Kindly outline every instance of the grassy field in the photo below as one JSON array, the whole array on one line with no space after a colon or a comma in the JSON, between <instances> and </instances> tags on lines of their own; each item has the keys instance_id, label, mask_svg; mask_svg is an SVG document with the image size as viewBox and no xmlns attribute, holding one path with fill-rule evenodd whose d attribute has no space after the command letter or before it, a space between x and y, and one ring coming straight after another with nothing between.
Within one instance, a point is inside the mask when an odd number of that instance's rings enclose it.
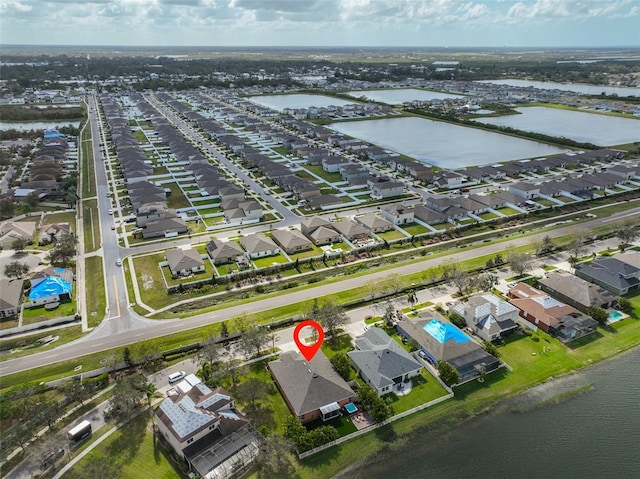
<instances>
[{"instance_id":1,"label":"grassy field","mask_svg":"<svg viewBox=\"0 0 640 479\"><path fill-rule=\"evenodd\" d=\"M169 208L176 209L190 207L191 203L185 196L177 183L173 182L171 183L163 184L162 186L171 190L171 194L167 198L167 203Z\"/></svg>"},{"instance_id":2,"label":"grassy field","mask_svg":"<svg viewBox=\"0 0 640 479\"><path fill-rule=\"evenodd\" d=\"M112 477L138 479L185 479L189 477L176 466L174 460L158 442L152 431L151 425L147 413L143 412L127 426L117 431L106 439L93 450L89 457L106 459L101 465L102 477ZM83 459L64 475L70 479L78 479L86 477L92 460Z\"/></svg>"},{"instance_id":3,"label":"grassy field","mask_svg":"<svg viewBox=\"0 0 640 479\"><path fill-rule=\"evenodd\" d=\"M92 144L91 129L87 127L83 131L81 135L81 148L80 148L82 173L81 178L82 185L81 190L82 198L88 198L96 195L95 170Z\"/></svg>"},{"instance_id":4,"label":"grassy field","mask_svg":"<svg viewBox=\"0 0 640 479\"><path fill-rule=\"evenodd\" d=\"M83 214L83 228L85 249L85 253L90 253L97 250L100 246L101 240L100 235L98 211L96 198L89 200L85 200L82 202Z\"/></svg>"},{"instance_id":5,"label":"grassy field","mask_svg":"<svg viewBox=\"0 0 640 479\"><path fill-rule=\"evenodd\" d=\"M94 256L85 258L85 265L86 275L92 279L86 282L86 299L88 319L88 323L89 327L94 327L99 325L103 318L106 310L106 300L104 279L103 262L101 257L97 256Z\"/></svg>"}]
</instances>

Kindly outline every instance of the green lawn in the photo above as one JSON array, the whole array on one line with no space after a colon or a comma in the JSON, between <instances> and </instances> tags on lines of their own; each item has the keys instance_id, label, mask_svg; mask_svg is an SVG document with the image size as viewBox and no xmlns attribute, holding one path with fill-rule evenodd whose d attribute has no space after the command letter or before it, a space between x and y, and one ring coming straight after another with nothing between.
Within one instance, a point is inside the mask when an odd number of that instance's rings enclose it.
<instances>
[{"instance_id":1,"label":"green lawn","mask_svg":"<svg viewBox=\"0 0 640 479\"><path fill-rule=\"evenodd\" d=\"M502 208L496 209L496 211L506 216L517 215L515 214L520 214L521 212L513 208L508 207L504 207Z\"/></svg>"},{"instance_id":2,"label":"green lawn","mask_svg":"<svg viewBox=\"0 0 640 479\"><path fill-rule=\"evenodd\" d=\"M556 199L561 201L566 204L570 203L574 203L576 200L573 199L566 196L557 196Z\"/></svg>"},{"instance_id":3,"label":"green lawn","mask_svg":"<svg viewBox=\"0 0 640 479\"><path fill-rule=\"evenodd\" d=\"M171 189L171 194L167 196L167 203L168 207L173 209L186 208L192 206L191 203L185 196L177 183L173 182L171 183L167 183L162 185L162 187Z\"/></svg>"},{"instance_id":4,"label":"green lawn","mask_svg":"<svg viewBox=\"0 0 640 479\"><path fill-rule=\"evenodd\" d=\"M87 198L96 195L95 172L92 144L91 128L85 128L82 133L80 140L81 142L79 152L82 171L81 178L81 198Z\"/></svg>"},{"instance_id":5,"label":"green lawn","mask_svg":"<svg viewBox=\"0 0 640 479\"><path fill-rule=\"evenodd\" d=\"M73 212L66 212L62 213L47 213L44 219L43 224L63 223L69 223L71 227L72 231L75 231L76 223L76 214Z\"/></svg>"},{"instance_id":6,"label":"green lawn","mask_svg":"<svg viewBox=\"0 0 640 479\"><path fill-rule=\"evenodd\" d=\"M23 310L23 324L25 325L34 324L46 320L68 316L72 316L76 314L75 290L74 290L72 301L64 303L60 303L58 307L52 310L46 310L44 306L40 306Z\"/></svg>"},{"instance_id":7,"label":"green lawn","mask_svg":"<svg viewBox=\"0 0 640 479\"><path fill-rule=\"evenodd\" d=\"M96 198L91 200L86 200L82 202L83 214L83 228L85 249L85 253L89 253L97 250L100 246L101 242L98 211Z\"/></svg>"},{"instance_id":8,"label":"green lawn","mask_svg":"<svg viewBox=\"0 0 640 479\"><path fill-rule=\"evenodd\" d=\"M175 299L168 295L165 286L158 263L164 261L165 257L164 253L155 253L157 254L133 257L134 267L142 301L149 306L155 308L161 307L174 301Z\"/></svg>"},{"instance_id":9,"label":"green lawn","mask_svg":"<svg viewBox=\"0 0 640 479\"><path fill-rule=\"evenodd\" d=\"M288 262L286 258L281 254L277 254L279 255L275 255L261 258L257 258L253 260L257 268L262 268L266 267L271 266L275 263L279 264L283 264Z\"/></svg>"},{"instance_id":10,"label":"green lawn","mask_svg":"<svg viewBox=\"0 0 640 479\"><path fill-rule=\"evenodd\" d=\"M394 230L387 231L382 233L377 233L377 237L378 236L382 239L388 241L390 241L398 239L405 238L405 235L404 235L400 232L394 229Z\"/></svg>"},{"instance_id":11,"label":"green lawn","mask_svg":"<svg viewBox=\"0 0 640 479\"><path fill-rule=\"evenodd\" d=\"M307 258L312 257L322 256L323 252L320 248L312 244L312 246L311 244L312 249L298 253L292 254L289 255L292 260L294 261L297 259L303 259Z\"/></svg>"},{"instance_id":12,"label":"green lawn","mask_svg":"<svg viewBox=\"0 0 640 479\"><path fill-rule=\"evenodd\" d=\"M88 321L89 327L94 327L100 324L104 316L106 309L106 300L102 258L98 256L94 256L85 258L85 270L92 280L86 282L86 298Z\"/></svg>"},{"instance_id":13,"label":"green lawn","mask_svg":"<svg viewBox=\"0 0 640 479\"><path fill-rule=\"evenodd\" d=\"M413 223L411 224L405 225L401 225L400 227L409 234L413 236L414 236L430 232L431 231L427 228L417 223Z\"/></svg>"},{"instance_id":14,"label":"green lawn","mask_svg":"<svg viewBox=\"0 0 640 479\"><path fill-rule=\"evenodd\" d=\"M420 376L412 378L412 389L410 393L404 396L397 396L393 393L385 396L391 398L391 405L395 414L401 413L438 398L446 395L448 393L433 376L424 369L423 369Z\"/></svg>"},{"instance_id":15,"label":"green lawn","mask_svg":"<svg viewBox=\"0 0 640 479\"><path fill-rule=\"evenodd\" d=\"M556 205L556 203L550 200L542 198L536 198L534 201L545 207L552 207Z\"/></svg>"},{"instance_id":16,"label":"green lawn","mask_svg":"<svg viewBox=\"0 0 640 479\"><path fill-rule=\"evenodd\" d=\"M338 172L334 173L330 173L325 171L321 165L305 165L304 168L318 176L324 179L330 183L339 183L344 181L341 176Z\"/></svg>"},{"instance_id":17,"label":"green lawn","mask_svg":"<svg viewBox=\"0 0 640 479\"><path fill-rule=\"evenodd\" d=\"M165 479L188 478L186 474L181 471L167 452L165 448L160 445L154 436L147 413L145 411L127 426L117 431L107 438L69 471L64 475L70 479L79 479L87 476L88 465L91 461L101 458L107 459L108 472L103 470L106 478L109 473L113 477L125 479Z\"/></svg>"},{"instance_id":18,"label":"green lawn","mask_svg":"<svg viewBox=\"0 0 640 479\"><path fill-rule=\"evenodd\" d=\"M478 215L480 218L486 221L492 220L497 218L500 217L496 215L493 213L489 212L485 212Z\"/></svg>"}]
</instances>

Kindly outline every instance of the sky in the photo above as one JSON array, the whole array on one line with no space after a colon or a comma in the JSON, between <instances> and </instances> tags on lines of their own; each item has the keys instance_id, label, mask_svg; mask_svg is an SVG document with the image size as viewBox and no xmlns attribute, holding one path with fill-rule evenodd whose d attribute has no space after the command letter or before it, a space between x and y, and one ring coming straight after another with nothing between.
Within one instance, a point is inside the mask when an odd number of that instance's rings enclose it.
<instances>
[{"instance_id":1,"label":"sky","mask_svg":"<svg viewBox=\"0 0 640 479\"><path fill-rule=\"evenodd\" d=\"M289 0L0 0L0 44L160 46L293 46L474 47L579 47L640 46L640 0Z\"/></svg>"}]
</instances>

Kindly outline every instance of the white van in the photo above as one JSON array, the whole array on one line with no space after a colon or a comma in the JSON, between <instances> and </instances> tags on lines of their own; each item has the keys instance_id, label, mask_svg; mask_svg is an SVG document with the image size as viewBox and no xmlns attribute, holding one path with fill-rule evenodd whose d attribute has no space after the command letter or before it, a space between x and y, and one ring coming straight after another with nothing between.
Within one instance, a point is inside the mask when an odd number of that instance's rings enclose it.
<instances>
[{"instance_id":1,"label":"white van","mask_svg":"<svg viewBox=\"0 0 640 479\"><path fill-rule=\"evenodd\" d=\"M169 384L174 384L178 382L183 379L186 375L187 374L183 371L178 371L169 375L168 380Z\"/></svg>"}]
</instances>

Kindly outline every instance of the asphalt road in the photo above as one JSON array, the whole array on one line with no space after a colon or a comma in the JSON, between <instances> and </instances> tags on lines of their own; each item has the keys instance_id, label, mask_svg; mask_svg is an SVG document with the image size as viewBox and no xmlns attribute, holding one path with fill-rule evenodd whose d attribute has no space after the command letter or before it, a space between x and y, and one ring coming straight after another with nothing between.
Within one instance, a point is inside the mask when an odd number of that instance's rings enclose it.
<instances>
[{"instance_id":1,"label":"asphalt road","mask_svg":"<svg viewBox=\"0 0 640 479\"><path fill-rule=\"evenodd\" d=\"M461 249L444 258L429 259L398 267L392 270L380 271L364 276L349 278L339 282L319 286L302 291L289 293L263 300L257 299L251 303L227 308L219 311L197 315L186 319L161 320L153 321L140 317L128 309L121 309L120 326L129 326L130 330L111 327L113 319L104 321L94 332L79 340L48 351L27 356L19 359L3 361L0 365L0 376L24 371L55 362L68 360L92 353L103 351L149 339L163 336L232 318L245 312L254 313L354 288L362 287L373 281L383 279L393 272L403 275L417 272L440 265L445 259L460 261L480 256L504 251L508 244L497 243L470 249ZM536 237L541 238L546 235L553 237L571 233L578 227L588 229L621 219L637 216L640 211L640 206L630 210L612 215L605 218L597 218L578 226L572 225L542 232L528 237L515 239L508 243L514 246L530 244Z\"/></svg>"}]
</instances>

